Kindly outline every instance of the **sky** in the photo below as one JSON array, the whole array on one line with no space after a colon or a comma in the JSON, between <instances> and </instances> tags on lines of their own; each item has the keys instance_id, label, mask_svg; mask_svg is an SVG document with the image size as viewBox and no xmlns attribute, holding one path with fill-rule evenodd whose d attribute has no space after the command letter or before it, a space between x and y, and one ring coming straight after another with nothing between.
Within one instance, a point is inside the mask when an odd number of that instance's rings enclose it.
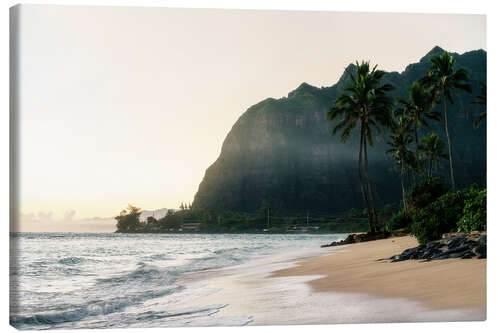
<instances>
[{"instance_id":1,"label":"sky","mask_svg":"<svg viewBox=\"0 0 500 333\"><path fill-rule=\"evenodd\" d=\"M20 185L20 222L15 229L25 231L113 231L113 218L130 203L144 209L176 208L183 202L192 202L205 171L218 157L224 138L240 115L251 106L268 97L281 98L304 82L320 87L335 84L347 65L357 60L367 60L385 70L402 72L409 63L416 62L437 44L448 51L461 53L486 47L486 17L481 15L351 13L343 12L280 11L29 5L20 6L18 43L19 47Z\"/></svg>"}]
</instances>

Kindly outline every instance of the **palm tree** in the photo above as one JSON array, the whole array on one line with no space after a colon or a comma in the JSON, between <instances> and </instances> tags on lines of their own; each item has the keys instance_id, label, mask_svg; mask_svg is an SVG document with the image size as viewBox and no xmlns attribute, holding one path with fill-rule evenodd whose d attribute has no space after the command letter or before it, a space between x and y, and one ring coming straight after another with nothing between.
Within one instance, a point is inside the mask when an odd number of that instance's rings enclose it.
<instances>
[{"instance_id":1,"label":"palm tree","mask_svg":"<svg viewBox=\"0 0 500 333\"><path fill-rule=\"evenodd\" d=\"M405 113L413 124L412 128L415 141L415 152L418 156L418 144L419 146L418 130L422 125L430 129L427 119L431 120L440 121L442 120L441 113L431 110L433 103L433 98L432 93L428 90L419 82L414 82L408 90L409 94L409 100L398 99L397 101L402 107L395 110L395 115L400 116Z\"/></svg>"},{"instance_id":2,"label":"palm tree","mask_svg":"<svg viewBox=\"0 0 500 333\"><path fill-rule=\"evenodd\" d=\"M386 151L386 153L391 153L396 162L396 164L399 168L399 174L401 182L402 194L402 198L404 211L408 210L407 209L404 181L405 172L410 169L413 163L415 155L410 151L409 146L413 140L410 134L409 125L409 119L405 116L401 116L399 119L398 125L393 129L389 136L391 140L387 143L391 148Z\"/></svg>"},{"instance_id":3,"label":"palm tree","mask_svg":"<svg viewBox=\"0 0 500 333\"><path fill-rule=\"evenodd\" d=\"M419 148L422 153L429 162L428 177L432 177L432 173L433 165L439 166L441 158L445 159L449 156L443 152L445 146L445 142L439 138L437 134L432 133L423 138Z\"/></svg>"},{"instance_id":4,"label":"palm tree","mask_svg":"<svg viewBox=\"0 0 500 333\"><path fill-rule=\"evenodd\" d=\"M431 88L431 92L436 101L442 100L444 109L445 128L448 145L448 154L450 169L450 176L453 190L455 187L455 182L453 164L451 145L451 140L448 128L448 120L446 100L448 100L452 105L454 102L452 96L452 92L456 90L463 90L471 93L471 87L467 82L469 78L468 72L463 69L454 70L456 60L453 56L446 52L445 52L439 56L435 56L430 59L431 65L426 76L421 79L421 83L427 88Z\"/></svg>"},{"instance_id":5,"label":"palm tree","mask_svg":"<svg viewBox=\"0 0 500 333\"><path fill-rule=\"evenodd\" d=\"M477 99L474 101L470 103L474 104L478 104L484 106L486 109L487 99L486 86L483 82L481 85L481 93L475 97ZM486 110L478 116L474 121L474 129L478 128L481 123L486 119Z\"/></svg>"},{"instance_id":6,"label":"palm tree","mask_svg":"<svg viewBox=\"0 0 500 333\"><path fill-rule=\"evenodd\" d=\"M344 92L337 99L327 115L328 120L333 121L338 117L343 117L333 128L332 135L335 135L338 131L342 130L340 137L341 142L346 142L352 135L355 128L359 125L360 129L360 143L358 161L358 179L360 186L362 196L369 215L370 231L375 233L379 231L379 227L375 210L372 187L368 172L368 167L367 144L373 146L373 140L374 130L381 135L383 127L392 127L392 122L391 111L393 104L393 100L386 94L395 88L389 84L382 84L381 81L386 72L377 69L377 66L370 70L370 64L364 61L360 64L356 61L356 74L348 72L349 80L344 88ZM362 170L363 160L364 164L365 179L368 196L366 195L365 188L362 177Z\"/></svg>"}]
</instances>

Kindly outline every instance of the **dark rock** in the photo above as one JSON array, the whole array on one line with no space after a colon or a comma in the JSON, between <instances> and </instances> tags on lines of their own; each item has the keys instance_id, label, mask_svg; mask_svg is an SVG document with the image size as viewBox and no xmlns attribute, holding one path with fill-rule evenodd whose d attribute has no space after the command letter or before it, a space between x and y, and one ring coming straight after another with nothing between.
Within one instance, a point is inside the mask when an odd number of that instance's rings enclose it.
<instances>
[{"instance_id":1,"label":"dark rock","mask_svg":"<svg viewBox=\"0 0 500 333\"><path fill-rule=\"evenodd\" d=\"M429 243L425 246L428 248L431 248L436 249L444 246L445 244L442 243L437 241L434 241Z\"/></svg>"},{"instance_id":2,"label":"dark rock","mask_svg":"<svg viewBox=\"0 0 500 333\"><path fill-rule=\"evenodd\" d=\"M462 244L469 247L469 249L473 249L478 247L479 246L479 242L473 240L469 240L465 242Z\"/></svg>"},{"instance_id":3,"label":"dark rock","mask_svg":"<svg viewBox=\"0 0 500 333\"><path fill-rule=\"evenodd\" d=\"M436 257L431 259L432 260L441 260L450 258L450 256L448 255L444 255L442 254Z\"/></svg>"},{"instance_id":4,"label":"dark rock","mask_svg":"<svg viewBox=\"0 0 500 333\"><path fill-rule=\"evenodd\" d=\"M410 257L410 256L418 251L418 248L410 248L412 249L408 249L402 252L401 256L404 257Z\"/></svg>"},{"instance_id":5,"label":"dark rock","mask_svg":"<svg viewBox=\"0 0 500 333\"><path fill-rule=\"evenodd\" d=\"M443 252L443 255L449 255L462 252L469 250L469 246L465 245L460 245L462 246L455 247Z\"/></svg>"},{"instance_id":6,"label":"dark rock","mask_svg":"<svg viewBox=\"0 0 500 333\"><path fill-rule=\"evenodd\" d=\"M457 236L459 237L452 238L448 244L448 248L452 249L458 247L462 245L466 239L466 237L461 236Z\"/></svg>"},{"instance_id":7,"label":"dark rock","mask_svg":"<svg viewBox=\"0 0 500 333\"><path fill-rule=\"evenodd\" d=\"M483 259L487 257L487 247L485 242L484 244L480 244L476 249L477 254L478 252L478 257L479 259Z\"/></svg>"},{"instance_id":8,"label":"dark rock","mask_svg":"<svg viewBox=\"0 0 500 333\"><path fill-rule=\"evenodd\" d=\"M462 252L456 252L448 255L448 258L460 258L467 252L469 251L464 251Z\"/></svg>"},{"instance_id":9,"label":"dark rock","mask_svg":"<svg viewBox=\"0 0 500 333\"><path fill-rule=\"evenodd\" d=\"M433 257L434 256L442 254L442 252L434 248L433 248L426 250L421 256L422 259L429 259Z\"/></svg>"},{"instance_id":10,"label":"dark rock","mask_svg":"<svg viewBox=\"0 0 500 333\"><path fill-rule=\"evenodd\" d=\"M396 255L394 256L393 256L390 258L392 262L395 262L404 260L405 259L401 259L401 255Z\"/></svg>"},{"instance_id":11,"label":"dark rock","mask_svg":"<svg viewBox=\"0 0 500 333\"><path fill-rule=\"evenodd\" d=\"M474 252L472 251L468 251L464 253L461 257L463 259L470 259L476 256Z\"/></svg>"},{"instance_id":12,"label":"dark rock","mask_svg":"<svg viewBox=\"0 0 500 333\"><path fill-rule=\"evenodd\" d=\"M425 261L428 261L440 259L443 255L442 252L438 252L440 253L437 253L432 256Z\"/></svg>"},{"instance_id":13,"label":"dark rock","mask_svg":"<svg viewBox=\"0 0 500 333\"><path fill-rule=\"evenodd\" d=\"M345 240L330 243L330 244L321 245L322 248L325 247L337 246L350 244L381 239L385 239L390 235L387 233L379 233L375 234L369 233L365 233L363 234L351 234L347 236Z\"/></svg>"},{"instance_id":14,"label":"dark rock","mask_svg":"<svg viewBox=\"0 0 500 333\"><path fill-rule=\"evenodd\" d=\"M444 238L440 240L430 242L417 247L404 250L401 254L394 255L388 259L392 262L396 262L410 259L427 261L448 259L453 258L460 258L467 259L476 258L481 259L486 258L486 235L482 235L481 233L476 232L467 234L463 233L453 235L449 238Z\"/></svg>"}]
</instances>

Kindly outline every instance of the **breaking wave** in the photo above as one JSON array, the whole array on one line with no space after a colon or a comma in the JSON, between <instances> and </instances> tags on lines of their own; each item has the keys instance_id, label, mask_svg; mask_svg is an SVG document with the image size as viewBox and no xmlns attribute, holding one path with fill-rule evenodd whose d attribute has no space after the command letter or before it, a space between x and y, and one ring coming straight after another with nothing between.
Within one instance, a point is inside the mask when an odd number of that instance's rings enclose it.
<instances>
[{"instance_id":1,"label":"breaking wave","mask_svg":"<svg viewBox=\"0 0 500 333\"><path fill-rule=\"evenodd\" d=\"M184 274L236 265L257 257L275 252L317 247L333 239L331 235L204 235L185 234L151 235L80 234L18 233L12 237L19 255L11 264L11 303L10 324L19 329L60 329L83 328L148 327L235 325L244 325L251 321L251 315L231 316L212 316L228 304L220 304L192 307L193 301L217 291L201 286L177 284L178 278Z\"/></svg>"}]
</instances>

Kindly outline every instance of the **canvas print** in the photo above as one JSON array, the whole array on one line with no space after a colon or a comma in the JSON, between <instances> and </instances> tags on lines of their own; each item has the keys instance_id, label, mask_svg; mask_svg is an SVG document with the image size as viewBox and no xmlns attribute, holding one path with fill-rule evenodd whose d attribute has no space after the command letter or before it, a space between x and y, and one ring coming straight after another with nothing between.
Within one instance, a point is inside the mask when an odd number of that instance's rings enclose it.
<instances>
[{"instance_id":1,"label":"canvas print","mask_svg":"<svg viewBox=\"0 0 500 333\"><path fill-rule=\"evenodd\" d=\"M486 197L486 16L469 14L387 13L34 5L18 5L10 9L11 94L10 115L10 324L20 330L376 323L486 320Z\"/></svg>"}]
</instances>

